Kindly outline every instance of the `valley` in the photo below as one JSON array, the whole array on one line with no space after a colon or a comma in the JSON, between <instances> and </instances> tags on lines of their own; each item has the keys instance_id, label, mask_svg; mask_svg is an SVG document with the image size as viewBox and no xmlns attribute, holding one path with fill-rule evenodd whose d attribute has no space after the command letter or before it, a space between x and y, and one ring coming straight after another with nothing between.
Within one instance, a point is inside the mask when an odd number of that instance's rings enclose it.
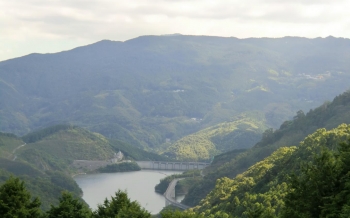
<instances>
[{"instance_id":1,"label":"valley","mask_svg":"<svg viewBox=\"0 0 350 218\"><path fill-rule=\"evenodd\" d=\"M348 182L346 160L349 153L350 95L349 89L350 69L350 39L332 37L311 39L296 37L270 38L246 38L173 35L169 36L143 36L123 42L105 40L89 45L53 54L33 54L0 62L0 186L13 175L24 181L30 193L42 199L41 210L49 211L52 205L58 205L61 194L65 190L71 192L73 197L98 210L97 203L102 203L108 192L120 192L119 187L125 187L132 200L141 193L138 188L146 189L158 199L156 205L146 209L157 214L165 205L159 206L160 196L156 192L163 194L172 181L179 179L177 189L186 195L182 203L191 207L184 212L178 212L180 217L292 217L299 213L312 218L308 212L315 204L323 207L314 214L347 214L349 202L338 199L349 197L343 193ZM201 171L187 171L181 176L150 175L144 170L146 166L158 170L169 169L186 170L201 169ZM307 178L320 180L321 175L329 177L328 183L321 187L307 182ZM305 204L304 212L295 207L302 198L308 199L313 205ZM317 190L322 194L309 193L312 199L302 195L304 190ZM123 154L123 161L115 160L118 152ZM145 198L140 205L151 204L152 200ZM322 168L320 163L328 164L332 169ZM103 193L95 202L91 203L94 196ZM137 174L144 177L132 177Z\"/></svg>"},{"instance_id":2,"label":"valley","mask_svg":"<svg viewBox=\"0 0 350 218\"><path fill-rule=\"evenodd\" d=\"M183 137L216 125L221 129L225 122L249 122L258 126L251 131L238 128L239 133L232 133L232 140L237 134L238 140L251 141L241 146L248 148L258 142L260 134L267 128L278 128L282 122L293 117L298 110L308 111L348 89L348 75L349 40L334 37L311 39L288 37L275 39L263 38L239 39L235 38L176 35L172 36L143 36L123 42L110 41L106 40L71 50L52 54L35 54L0 62L0 92L2 101L0 105L0 131L14 133L21 136L35 130L58 124L73 124L101 134L109 138L117 139L150 151L164 152L178 159L207 159L214 155L227 150L224 145L216 144L215 148L207 141L198 141L203 152L186 157L177 154L181 147ZM174 146L168 151L169 144Z\"/></svg>"}]
</instances>

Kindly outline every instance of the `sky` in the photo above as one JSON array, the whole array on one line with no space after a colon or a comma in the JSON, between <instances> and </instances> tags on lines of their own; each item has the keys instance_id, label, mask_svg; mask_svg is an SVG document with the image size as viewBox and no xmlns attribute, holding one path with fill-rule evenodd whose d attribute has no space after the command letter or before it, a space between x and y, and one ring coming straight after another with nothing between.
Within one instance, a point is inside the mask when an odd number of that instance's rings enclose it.
<instances>
[{"instance_id":1,"label":"sky","mask_svg":"<svg viewBox=\"0 0 350 218\"><path fill-rule=\"evenodd\" d=\"M117 41L123 41L144 35L158 35L178 33L186 35L206 35L243 38L256 37L270 37L297 36L311 38L332 36L350 38L350 0L213 0L86 0L0 0L0 61L9 59L33 53L50 53L62 51L89 44L105 39Z\"/></svg>"}]
</instances>

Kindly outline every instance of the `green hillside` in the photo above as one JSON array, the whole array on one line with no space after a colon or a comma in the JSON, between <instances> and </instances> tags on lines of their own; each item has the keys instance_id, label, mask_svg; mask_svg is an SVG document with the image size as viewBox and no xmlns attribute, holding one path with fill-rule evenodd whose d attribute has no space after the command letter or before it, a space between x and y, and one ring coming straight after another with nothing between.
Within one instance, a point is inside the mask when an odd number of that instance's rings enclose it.
<instances>
[{"instance_id":1,"label":"green hillside","mask_svg":"<svg viewBox=\"0 0 350 218\"><path fill-rule=\"evenodd\" d=\"M22 138L29 141L30 138L34 138L33 135L40 135L39 140L35 140L31 143L26 143L28 144L18 151L18 158L32 164L36 167L42 170L62 170L67 171L70 164L75 160L107 160L113 158L114 151L109 144L109 141L99 134L89 132L81 128L73 126L68 126L64 129L59 126L57 126L59 130L55 132L48 131L52 127L32 133ZM47 131L47 135L42 135L42 131Z\"/></svg>"},{"instance_id":2,"label":"green hillside","mask_svg":"<svg viewBox=\"0 0 350 218\"><path fill-rule=\"evenodd\" d=\"M18 158L32 164L37 168L43 170L75 171L70 166L74 160L79 160L106 161L111 159L116 152L121 151L125 154L126 158L134 160L167 160L167 159L156 154L145 151L133 146L117 140L109 140L100 134L91 132L79 127L70 125L56 125L29 134L22 137L27 144L18 151Z\"/></svg>"},{"instance_id":3,"label":"green hillside","mask_svg":"<svg viewBox=\"0 0 350 218\"><path fill-rule=\"evenodd\" d=\"M61 194L61 192L66 190L72 192L76 197L80 197L82 193L81 189L71 177L61 172L57 171L53 171L41 172L27 164L19 162L15 162L0 158L1 169L0 170L0 184L6 181L11 175L15 175L26 182L26 186L30 192L33 196L37 196L41 199L45 199L42 202L41 208L45 210L49 209L51 204L58 204L58 198Z\"/></svg>"},{"instance_id":4,"label":"green hillside","mask_svg":"<svg viewBox=\"0 0 350 218\"><path fill-rule=\"evenodd\" d=\"M284 196L287 180L277 172L287 172L283 165L298 169L287 160L295 160L294 154L309 154L296 146L309 135L321 128L329 130L343 123L350 124L350 91L338 96L331 102L324 102L337 94L349 89L350 69L350 39L332 37L311 39L294 37L250 39L174 35L170 36L145 36L122 42L105 41L54 54L35 54L0 62L0 130L8 133L0 133L0 182L6 180L12 172L28 182L29 189L50 202L56 201L58 192L65 189L72 190L76 196L82 193L70 176L78 171L71 165L76 160L109 160L115 152L122 151L129 160L210 160L216 155L211 166L204 170L205 177L183 182L187 186L192 185L184 200L185 204L195 206L213 190L196 210L207 215L219 212L240 214L245 208L228 205L226 198L236 203L243 201L253 210L259 211L262 204L259 195L268 202L263 207L275 215L283 208L283 202L273 203L267 200L276 189ZM232 198L236 186L238 196L245 190L249 196L237 200ZM334 133L319 130L313 137L321 133L327 135L323 140ZM338 132L347 132L347 127L339 127ZM149 151L165 154L160 156ZM329 144L338 143L338 138Z\"/></svg>"},{"instance_id":5,"label":"green hillside","mask_svg":"<svg viewBox=\"0 0 350 218\"><path fill-rule=\"evenodd\" d=\"M215 186L216 180L223 177L233 178L247 170L251 166L267 157L279 148L281 147L298 145L307 135L311 134L320 128L332 129L343 123L350 124L350 92L349 91L338 96L331 102L326 102L321 106L305 114L301 111L299 111L293 120L287 121L284 122L279 129L275 130L269 129L264 132L261 140L252 148L242 153L231 152L225 155L216 157L214 160L221 164L214 164L208 167L205 172L206 175L201 182L194 184L184 199L184 203L190 205L197 205L201 199L203 199Z\"/></svg>"},{"instance_id":6,"label":"green hillside","mask_svg":"<svg viewBox=\"0 0 350 218\"><path fill-rule=\"evenodd\" d=\"M26 144L20 138L13 134L5 133L1 133L0 131L0 158L12 159L14 158L14 154L13 153L16 148L24 144Z\"/></svg>"},{"instance_id":7,"label":"green hillside","mask_svg":"<svg viewBox=\"0 0 350 218\"><path fill-rule=\"evenodd\" d=\"M337 217L344 218L349 216L350 200L349 186L350 178L349 172L350 168L350 125L343 124L329 131L323 128L308 136L297 146L279 148L265 159L256 163L241 174L232 179L225 177L217 180L215 188L201 201L199 205L184 212L167 210L156 217L181 217L214 218L218 217L235 218L241 217L246 218L254 217L269 218L309 217L313 218L320 217ZM119 190L111 200L107 200L93 213L93 217L111 217L121 213L126 217L151 217L148 212L141 209L142 214L139 213L140 207L138 203L133 206L128 207L130 201L125 193ZM91 217L92 211L84 207L80 206L72 211L72 201L64 201L60 198L59 209L52 206L48 213L53 214L81 214L84 210L87 217ZM7 180L6 187L0 185L2 196L1 207L8 209L2 211L16 210L20 204L7 204L14 195L19 196L20 192L14 192L10 195L3 196L12 190L8 185L13 181ZM17 202L23 202L22 198L16 197ZM45 190L46 186L42 186L40 190ZM185 174L175 176L185 177ZM12 164L4 162L6 166ZM168 176L165 180L172 180ZM7 206L11 205L10 210ZM190 179L195 182L194 178ZM120 207L117 205L125 205Z\"/></svg>"},{"instance_id":8,"label":"green hillside","mask_svg":"<svg viewBox=\"0 0 350 218\"><path fill-rule=\"evenodd\" d=\"M264 118L256 118L251 115L246 115L244 114L237 117L234 121L221 123L204 129L196 133L186 136L169 146L164 154L168 156L176 158L178 160L185 160L189 161L208 160L215 155L224 152L235 149L250 148L260 140L263 129L267 129L264 125Z\"/></svg>"},{"instance_id":9,"label":"green hillside","mask_svg":"<svg viewBox=\"0 0 350 218\"><path fill-rule=\"evenodd\" d=\"M315 217L316 211L324 211L321 217L325 217L325 207L332 207L326 204L322 205L322 202L340 201L334 198L335 194L339 195L343 192L345 187L340 187L329 190L321 189L327 185L331 187L326 181L331 181L330 175L337 173L335 166L330 166L320 165L321 162L331 164L340 155L344 155L344 158L349 158L348 152L350 144L342 148L344 153L337 152L337 147L340 143L350 139L350 125L343 124L336 128L329 131L323 128L318 130L313 134L305 138L298 147L282 147L263 160L255 164L243 173L238 175L233 180L225 177L218 180L214 189L201 201L200 205L194 208L197 213L201 213L206 217L212 217L209 215L216 215L222 217L230 215L230 217L280 217L283 213L286 218L286 214L290 214L291 206L285 202L287 195L290 202L293 197L288 193L293 193L293 185L291 177L294 174L298 175L306 173L300 176L301 181L306 174L311 171L314 176L322 171L329 176L318 179L326 180L324 184L320 181L308 181L304 180L302 186L312 186L315 190L309 190L310 196L304 196L311 202L317 202L311 195L315 192L314 198L318 198L320 204L315 206L314 211L306 206L296 207L295 211L299 211L299 216L304 213L309 215L306 217ZM318 183L317 188L311 184ZM340 212L332 211L339 216ZM298 201L303 201L303 199L294 199ZM325 199L332 198L331 193L333 194L333 199ZM344 205L339 205L340 209ZM336 181L340 184L342 181ZM306 172L307 165L309 168Z\"/></svg>"},{"instance_id":10,"label":"green hillside","mask_svg":"<svg viewBox=\"0 0 350 218\"><path fill-rule=\"evenodd\" d=\"M265 126L276 128L285 120L290 119L298 109L309 110L349 88L350 66L348 61L350 57L349 39L331 37L312 39L289 37L274 39L265 38L257 39L252 38L244 39L217 37L173 35L174 36L144 36L123 42L117 42L105 40L94 44L55 54L35 54L0 62L0 130L17 134L22 136L34 130L62 123L71 123L101 134L109 138L113 138L151 150L166 150L167 141L174 142L188 135L211 126L227 121L242 114L258 111L262 114L260 121Z\"/></svg>"},{"instance_id":11,"label":"green hillside","mask_svg":"<svg viewBox=\"0 0 350 218\"><path fill-rule=\"evenodd\" d=\"M62 191L67 190L71 192L77 197L81 195L82 191L71 177L71 176L59 171L43 171L28 163L22 160L17 156L26 145L20 138L12 134L4 133L0 133L0 184L4 183L12 174L20 178L26 182L26 186L33 195L38 196L46 201L43 201L42 208L46 210L50 208L50 204L54 204L58 203L58 198L61 194Z\"/></svg>"},{"instance_id":12,"label":"green hillside","mask_svg":"<svg viewBox=\"0 0 350 218\"><path fill-rule=\"evenodd\" d=\"M152 152L146 151L137 147L115 139L108 139L111 146L114 151L122 151L125 156L129 159L137 161L137 160L144 161L150 160L161 161L165 161L174 160L172 159Z\"/></svg>"},{"instance_id":13,"label":"green hillside","mask_svg":"<svg viewBox=\"0 0 350 218\"><path fill-rule=\"evenodd\" d=\"M29 133L21 138L12 134L4 133L0 133L0 185L12 175L14 175L25 181L26 186L32 195L42 198L42 207L45 211L50 208L50 204L57 204L62 191L67 190L73 193L74 196L79 197L82 195L82 191L71 177L77 170L71 166L74 160L107 160L113 157L114 153L120 151L124 153L126 158L136 160L167 160L167 158L151 153L117 140L109 140L100 134L91 132L79 127L70 125L56 125Z\"/></svg>"}]
</instances>

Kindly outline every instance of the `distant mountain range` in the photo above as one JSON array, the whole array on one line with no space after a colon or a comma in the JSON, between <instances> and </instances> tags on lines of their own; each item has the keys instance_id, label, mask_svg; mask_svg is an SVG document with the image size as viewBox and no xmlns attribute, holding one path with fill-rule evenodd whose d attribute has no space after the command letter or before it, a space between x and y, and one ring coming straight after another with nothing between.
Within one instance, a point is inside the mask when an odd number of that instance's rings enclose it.
<instances>
[{"instance_id":1,"label":"distant mountain range","mask_svg":"<svg viewBox=\"0 0 350 218\"><path fill-rule=\"evenodd\" d=\"M263 38L253 38L245 39L197 36L170 35L172 36L144 36L123 42L118 42L105 40L68 51L52 54L35 54L0 62L0 131L23 135L31 131L56 124L68 123L81 126L110 138L118 139L147 149L165 152L170 144L183 137L214 125L222 126L221 122L234 121L241 116L251 115L252 123L259 123L257 133L260 134L267 127L277 128L283 121L292 118L299 109L308 110L318 105L349 88L350 74L350 40L332 37L311 39L294 37L287 37L275 39ZM240 148L253 146L258 140L258 136L252 142L247 134L247 144L243 138ZM226 144L214 148L220 152L230 150L229 139Z\"/></svg>"}]
</instances>

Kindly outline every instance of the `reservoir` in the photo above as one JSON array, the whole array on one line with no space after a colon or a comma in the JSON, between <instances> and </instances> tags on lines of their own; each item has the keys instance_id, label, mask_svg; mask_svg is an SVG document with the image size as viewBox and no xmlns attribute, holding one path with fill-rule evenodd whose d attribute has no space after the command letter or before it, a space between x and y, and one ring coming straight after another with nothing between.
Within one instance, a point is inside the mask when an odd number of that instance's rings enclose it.
<instances>
[{"instance_id":1,"label":"reservoir","mask_svg":"<svg viewBox=\"0 0 350 218\"><path fill-rule=\"evenodd\" d=\"M156 193L154 190L155 185L158 184L161 179L169 175L183 173L179 171L145 170L140 171L117 173L110 173L88 174L75 176L74 179L82 190L83 192L83 198L94 211L96 209L98 204L102 204L105 198L110 199L118 189L122 190L126 190L131 201L138 201L140 205L153 214L158 213L165 205L165 200L163 195Z\"/></svg>"}]
</instances>

